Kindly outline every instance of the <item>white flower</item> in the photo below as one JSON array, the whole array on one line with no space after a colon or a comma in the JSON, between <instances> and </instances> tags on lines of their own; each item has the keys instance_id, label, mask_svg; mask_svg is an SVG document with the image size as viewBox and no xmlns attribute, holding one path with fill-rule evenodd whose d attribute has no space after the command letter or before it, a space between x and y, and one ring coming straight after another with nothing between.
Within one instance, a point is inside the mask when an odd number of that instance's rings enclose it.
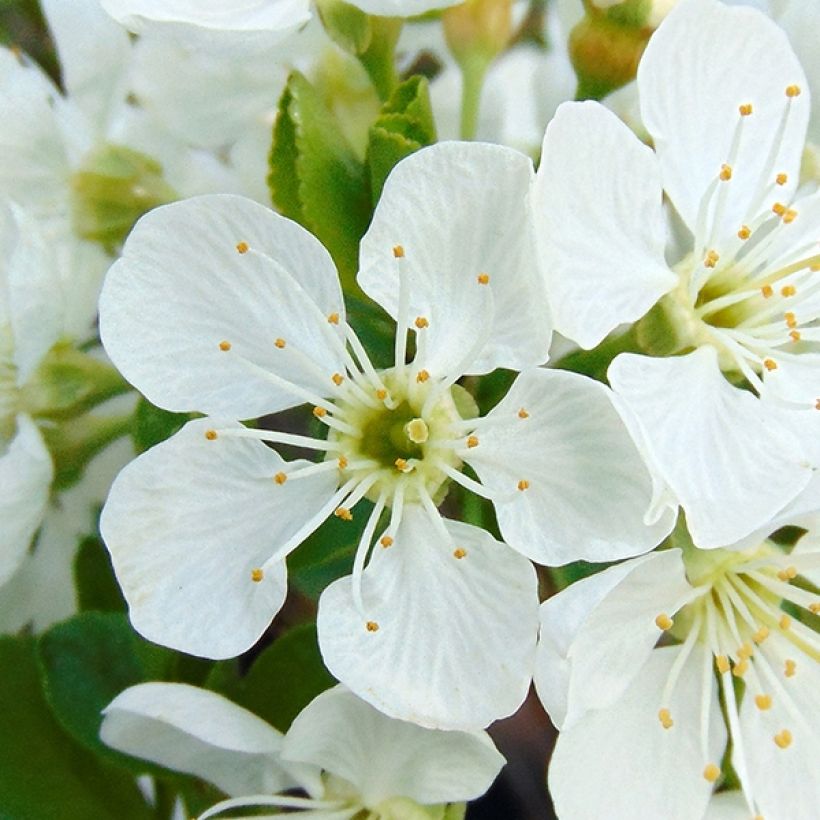
<instances>
[{"instance_id":1,"label":"white flower","mask_svg":"<svg viewBox=\"0 0 820 820\"><path fill-rule=\"evenodd\" d=\"M214 817L234 808L262 808L304 810L317 820L348 820L363 813L371 820L428 820L443 816L443 804L473 799L485 793L505 761L485 733L444 732L425 729L386 717L340 686L319 695L302 711L284 736L253 714L214 693L183 684L146 683L125 690L106 708L100 736L106 743L119 750L210 781L231 797L200 815L199 820ZM307 798L285 793L301 786Z\"/></svg>"},{"instance_id":2,"label":"white flower","mask_svg":"<svg viewBox=\"0 0 820 820\"><path fill-rule=\"evenodd\" d=\"M348 323L335 268L322 244L298 225L247 200L225 196L194 199L153 211L139 222L106 280L100 306L102 339L114 363L152 402L167 409L209 413L127 467L115 483L102 517L102 529L137 630L156 641L207 657L227 657L245 650L260 637L286 595L284 558L331 514L350 520L359 501L372 500L350 578L337 581L323 594L319 616L320 644L330 672L383 711L434 727L480 727L520 706L530 680L537 614L536 578L530 563L477 528L444 520L436 509L452 480L494 502L504 540L527 557L550 563L633 555L653 547L672 527L668 514L649 528L642 521L652 494L651 480L605 388L574 374L533 368L546 358L551 334L534 258L528 198L533 174L531 161L510 149L482 144L444 143L418 152L398 165L388 180L361 249L360 286L398 321L393 367L377 371ZM463 374L484 374L496 368L527 369L489 415L478 419L472 399L455 383ZM309 401L328 438L301 436L237 423ZM323 454L323 461L286 460L262 442L301 447ZM415 331L415 358L407 364L407 329ZM473 466L482 484L461 473L462 462Z\"/></svg>"},{"instance_id":3,"label":"white flower","mask_svg":"<svg viewBox=\"0 0 820 820\"><path fill-rule=\"evenodd\" d=\"M820 538L810 533L789 553L761 538L753 548L702 551L694 547L664 550L625 562L575 584L542 605L542 633L536 683L540 697L561 731L550 769L550 787L560 817L608 816L616 819L636 816L690 819L704 816L714 789L725 775L724 754L740 780L747 818L758 816L807 820L815 815L820 783L816 761L820 746L820 638L815 630L820 597L794 580L814 574L820 566Z\"/></svg>"},{"instance_id":4,"label":"white flower","mask_svg":"<svg viewBox=\"0 0 820 820\"><path fill-rule=\"evenodd\" d=\"M795 197L810 105L804 75L782 31L763 15L749 8L728 8L712 0L683 0L652 37L639 67L638 82L643 123L654 139L655 152L643 145L617 118L596 102L564 105L546 132L538 183L545 260L557 329L585 347L593 347L620 324L641 318L659 299L679 352L696 351L664 359L621 354L609 370L610 383L639 419L648 454L686 512L695 541L704 548L734 542L770 519L805 487L811 476L808 438L798 433L820 397L816 320L820 315L815 270L820 262L820 196ZM688 253L670 268L665 257L668 231L662 200L665 191L690 233ZM749 382L766 404L723 380L720 371ZM779 404L807 412L784 412Z\"/></svg>"}]
</instances>

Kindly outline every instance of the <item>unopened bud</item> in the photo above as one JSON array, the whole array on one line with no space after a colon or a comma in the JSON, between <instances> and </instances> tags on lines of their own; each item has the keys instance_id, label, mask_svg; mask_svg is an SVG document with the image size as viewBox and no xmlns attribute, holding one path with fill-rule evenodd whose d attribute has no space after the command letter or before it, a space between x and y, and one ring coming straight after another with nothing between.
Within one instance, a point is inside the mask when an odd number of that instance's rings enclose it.
<instances>
[{"instance_id":1,"label":"unopened bud","mask_svg":"<svg viewBox=\"0 0 820 820\"><path fill-rule=\"evenodd\" d=\"M447 44L456 60L462 65L466 62L481 60L488 63L504 50L509 42L512 32L512 0L469 0L461 4L447 9L443 12L442 17Z\"/></svg>"}]
</instances>

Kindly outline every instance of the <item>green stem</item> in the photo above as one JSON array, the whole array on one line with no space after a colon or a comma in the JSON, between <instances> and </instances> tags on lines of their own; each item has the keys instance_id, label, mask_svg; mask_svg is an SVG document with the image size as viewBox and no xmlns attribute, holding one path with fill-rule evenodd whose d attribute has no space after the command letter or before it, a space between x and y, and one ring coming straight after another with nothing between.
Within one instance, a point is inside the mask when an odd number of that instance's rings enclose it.
<instances>
[{"instance_id":1,"label":"green stem","mask_svg":"<svg viewBox=\"0 0 820 820\"><path fill-rule=\"evenodd\" d=\"M482 89L489 62L480 56L461 62L462 79L463 83L460 128L460 135L463 140L474 140L477 131Z\"/></svg>"}]
</instances>

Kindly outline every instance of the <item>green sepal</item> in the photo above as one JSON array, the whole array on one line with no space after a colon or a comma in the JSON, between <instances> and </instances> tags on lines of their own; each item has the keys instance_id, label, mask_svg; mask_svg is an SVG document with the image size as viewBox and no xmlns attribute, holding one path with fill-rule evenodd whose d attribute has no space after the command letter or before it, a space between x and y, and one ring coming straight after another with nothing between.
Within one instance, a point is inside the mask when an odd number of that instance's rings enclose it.
<instances>
[{"instance_id":1,"label":"green sepal","mask_svg":"<svg viewBox=\"0 0 820 820\"><path fill-rule=\"evenodd\" d=\"M139 217L157 206L171 202L179 198L176 192L164 179L162 165L146 155L122 145L105 144L90 155L71 179L72 219L74 230L81 238L98 242L108 249L114 249L121 245Z\"/></svg>"},{"instance_id":2,"label":"green sepal","mask_svg":"<svg viewBox=\"0 0 820 820\"><path fill-rule=\"evenodd\" d=\"M624 352L646 352L639 343L637 331L634 325L623 333L605 338L598 346L590 350L578 349L551 363L552 367L579 373L606 383L606 375L610 364L617 355Z\"/></svg>"},{"instance_id":3,"label":"green sepal","mask_svg":"<svg viewBox=\"0 0 820 820\"><path fill-rule=\"evenodd\" d=\"M642 351L650 355L659 357L672 355L680 351L685 344L678 330L678 326L669 311L674 310L674 302L670 299L662 299L635 325L635 335L638 345Z\"/></svg>"},{"instance_id":4,"label":"green sepal","mask_svg":"<svg viewBox=\"0 0 820 820\"><path fill-rule=\"evenodd\" d=\"M398 162L419 149L436 141L436 133L427 79L419 75L415 75L399 85L384 105L380 114L370 130L367 158L370 177L370 185L374 204L378 201L386 178L392 169Z\"/></svg>"},{"instance_id":5,"label":"green sepal","mask_svg":"<svg viewBox=\"0 0 820 820\"><path fill-rule=\"evenodd\" d=\"M317 6L321 20L326 32L334 42L347 52L355 56L363 54L371 45L373 38L373 29L371 25L371 19L367 14L356 7L341 0L317 0Z\"/></svg>"},{"instance_id":6,"label":"green sepal","mask_svg":"<svg viewBox=\"0 0 820 820\"><path fill-rule=\"evenodd\" d=\"M320 94L300 72L294 71L290 76L280 101L273 136L268 181L273 203L281 213L305 226L327 247L336 262L344 290L348 292L355 289L355 276L358 260L358 244L366 229L371 215L370 192L366 170L345 137L336 118L323 101Z\"/></svg>"},{"instance_id":7,"label":"green sepal","mask_svg":"<svg viewBox=\"0 0 820 820\"><path fill-rule=\"evenodd\" d=\"M113 612L126 612L126 603L115 577L109 554L100 538L94 534L82 539L74 561L73 569L79 609L83 611L91 610Z\"/></svg>"},{"instance_id":8,"label":"green sepal","mask_svg":"<svg viewBox=\"0 0 820 820\"><path fill-rule=\"evenodd\" d=\"M142 396L137 405L134 417L134 423L130 433L137 453L141 453L170 437L177 432L190 420L195 417L192 413L174 413L157 407Z\"/></svg>"},{"instance_id":9,"label":"green sepal","mask_svg":"<svg viewBox=\"0 0 820 820\"><path fill-rule=\"evenodd\" d=\"M290 629L259 654L245 677L236 675L236 665L229 662L217 664L207 682L208 686L261 717L280 731L286 732L295 718L313 698L334 685L335 681L323 664L319 650L316 628L313 624L304 624Z\"/></svg>"},{"instance_id":10,"label":"green sepal","mask_svg":"<svg viewBox=\"0 0 820 820\"><path fill-rule=\"evenodd\" d=\"M148 807L132 776L97 757L84 746L76 743L55 718L43 694L34 640L30 637L1 637L0 642L0 701L4 706L0 712L0 817L11 820L150 820L157 817ZM76 697L82 700L85 680L78 681Z\"/></svg>"}]
</instances>

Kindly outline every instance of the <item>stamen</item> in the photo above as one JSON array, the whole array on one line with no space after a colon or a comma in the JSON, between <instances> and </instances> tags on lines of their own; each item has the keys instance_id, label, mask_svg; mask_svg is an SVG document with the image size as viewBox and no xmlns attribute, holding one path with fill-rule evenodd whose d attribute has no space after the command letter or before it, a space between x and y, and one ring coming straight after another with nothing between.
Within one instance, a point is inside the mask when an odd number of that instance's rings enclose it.
<instances>
[{"instance_id":1,"label":"stamen","mask_svg":"<svg viewBox=\"0 0 820 820\"><path fill-rule=\"evenodd\" d=\"M226 340L224 340L219 343L219 349L223 351L224 352L226 352L230 350L232 346L230 342Z\"/></svg>"},{"instance_id":2,"label":"stamen","mask_svg":"<svg viewBox=\"0 0 820 820\"><path fill-rule=\"evenodd\" d=\"M703 776L708 782L713 783L719 778L721 772L719 767L713 763L708 763L703 770Z\"/></svg>"},{"instance_id":3,"label":"stamen","mask_svg":"<svg viewBox=\"0 0 820 820\"><path fill-rule=\"evenodd\" d=\"M664 729L670 729L674 725L674 721L672 720L670 710L667 708L661 708L658 713L658 717L661 724Z\"/></svg>"},{"instance_id":4,"label":"stamen","mask_svg":"<svg viewBox=\"0 0 820 820\"><path fill-rule=\"evenodd\" d=\"M402 259L404 259L404 248L398 244L393 250L399 283L399 295L396 319L396 332L394 346L394 360L396 372L401 379L406 364L407 344L407 331L409 307L409 290L406 273L403 269Z\"/></svg>"},{"instance_id":5,"label":"stamen","mask_svg":"<svg viewBox=\"0 0 820 820\"><path fill-rule=\"evenodd\" d=\"M212 429L209 429L205 431L204 435L207 440L212 441L217 439L218 435L216 431Z\"/></svg>"},{"instance_id":6,"label":"stamen","mask_svg":"<svg viewBox=\"0 0 820 820\"><path fill-rule=\"evenodd\" d=\"M274 482L279 485L283 485L287 481L288 477L286 473L280 471L280 472L276 473L274 477Z\"/></svg>"},{"instance_id":7,"label":"stamen","mask_svg":"<svg viewBox=\"0 0 820 820\"><path fill-rule=\"evenodd\" d=\"M466 440L466 444L467 448L471 449L477 447L479 444L479 440L477 436L471 434Z\"/></svg>"},{"instance_id":8,"label":"stamen","mask_svg":"<svg viewBox=\"0 0 820 820\"><path fill-rule=\"evenodd\" d=\"M236 244L235 249L240 254L244 254L248 252L249 248L248 242L241 241Z\"/></svg>"},{"instance_id":9,"label":"stamen","mask_svg":"<svg viewBox=\"0 0 820 820\"><path fill-rule=\"evenodd\" d=\"M331 377L332 382L337 386L340 386L344 380L344 376L339 373L334 373Z\"/></svg>"},{"instance_id":10,"label":"stamen","mask_svg":"<svg viewBox=\"0 0 820 820\"><path fill-rule=\"evenodd\" d=\"M761 287L761 293L763 297L768 299L772 297L774 292L772 286L768 284L766 284Z\"/></svg>"},{"instance_id":11,"label":"stamen","mask_svg":"<svg viewBox=\"0 0 820 820\"><path fill-rule=\"evenodd\" d=\"M338 518L344 521L351 521L353 518L352 512L348 508L339 506L334 512L334 515Z\"/></svg>"},{"instance_id":12,"label":"stamen","mask_svg":"<svg viewBox=\"0 0 820 820\"><path fill-rule=\"evenodd\" d=\"M673 619L669 617L666 613L660 613L655 619L655 623L657 627L663 631L668 631L673 627L674 623Z\"/></svg>"},{"instance_id":13,"label":"stamen","mask_svg":"<svg viewBox=\"0 0 820 820\"><path fill-rule=\"evenodd\" d=\"M801 94L801 87L795 84L793 84L786 87L785 92L787 97L791 99L795 98Z\"/></svg>"},{"instance_id":14,"label":"stamen","mask_svg":"<svg viewBox=\"0 0 820 820\"><path fill-rule=\"evenodd\" d=\"M328 323L335 325L339 325L340 318L339 313L335 312L331 312L327 317Z\"/></svg>"},{"instance_id":15,"label":"stamen","mask_svg":"<svg viewBox=\"0 0 820 820\"><path fill-rule=\"evenodd\" d=\"M374 633L379 630L379 624L374 621L367 621L365 625L368 632Z\"/></svg>"},{"instance_id":16,"label":"stamen","mask_svg":"<svg viewBox=\"0 0 820 820\"><path fill-rule=\"evenodd\" d=\"M713 249L708 251L703 261L704 266L708 268L715 268L719 260L719 254Z\"/></svg>"},{"instance_id":17,"label":"stamen","mask_svg":"<svg viewBox=\"0 0 820 820\"><path fill-rule=\"evenodd\" d=\"M718 670L720 674L725 674L729 672L731 667L729 660L725 655L715 655L715 662Z\"/></svg>"},{"instance_id":18,"label":"stamen","mask_svg":"<svg viewBox=\"0 0 820 820\"><path fill-rule=\"evenodd\" d=\"M252 807L270 807L304 809L308 810L312 809L317 810L314 815L321 811L323 817L327 816L328 820L335 815L325 814L325 811L345 809L345 804L338 801L325 801L308 798L273 795L252 795L236 798L230 798L220 802L198 816L197 820L208 820L226 811L233 809Z\"/></svg>"},{"instance_id":19,"label":"stamen","mask_svg":"<svg viewBox=\"0 0 820 820\"><path fill-rule=\"evenodd\" d=\"M739 111L740 115L744 117L749 116L753 113L753 108L752 104L743 104L739 106Z\"/></svg>"},{"instance_id":20,"label":"stamen","mask_svg":"<svg viewBox=\"0 0 820 820\"><path fill-rule=\"evenodd\" d=\"M251 572L251 579L254 583L258 583L262 581L264 577L264 571L260 568L254 568Z\"/></svg>"},{"instance_id":21,"label":"stamen","mask_svg":"<svg viewBox=\"0 0 820 820\"><path fill-rule=\"evenodd\" d=\"M530 482L525 479L520 479L517 484L517 489L522 492L526 490L530 487Z\"/></svg>"},{"instance_id":22,"label":"stamen","mask_svg":"<svg viewBox=\"0 0 820 820\"><path fill-rule=\"evenodd\" d=\"M519 409L518 414L517 414L520 419L527 419L530 415L528 411L524 408L523 407Z\"/></svg>"},{"instance_id":23,"label":"stamen","mask_svg":"<svg viewBox=\"0 0 820 820\"><path fill-rule=\"evenodd\" d=\"M393 545L394 540L391 536L385 535L380 540L380 545L386 549Z\"/></svg>"},{"instance_id":24,"label":"stamen","mask_svg":"<svg viewBox=\"0 0 820 820\"><path fill-rule=\"evenodd\" d=\"M751 235L751 229L747 225L743 225L736 234L740 239L745 241L749 239Z\"/></svg>"},{"instance_id":25,"label":"stamen","mask_svg":"<svg viewBox=\"0 0 820 820\"><path fill-rule=\"evenodd\" d=\"M414 324L417 329L423 329L429 327L429 323L428 319L422 316L418 316L415 320Z\"/></svg>"},{"instance_id":26,"label":"stamen","mask_svg":"<svg viewBox=\"0 0 820 820\"><path fill-rule=\"evenodd\" d=\"M782 296L788 298L794 296L796 293L796 287L793 285L786 285L781 288L781 292Z\"/></svg>"},{"instance_id":27,"label":"stamen","mask_svg":"<svg viewBox=\"0 0 820 820\"><path fill-rule=\"evenodd\" d=\"M387 495L383 490L376 502L363 531L356 550L352 571L351 587L354 604L360 616L365 617L365 609L362 596L362 578L364 569L378 521L386 505Z\"/></svg>"},{"instance_id":28,"label":"stamen","mask_svg":"<svg viewBox=\"0 0 820 820\"><path fill-rule=\"evenodd\" d=\"M778 366L774 360L770 358L767 358L762 361L764 366L769 372L776 370Z\"/></svg>"},{"instance_id":29,"label":"stamen","mask_svg":"<svg viewBox=\"0 0 820 820\"><path fill-rule=\"evenodd\" d=\"M787 729L782 729L779 733L774 736L774 743L781 749L786 749L791 745L793 738L791 732Z\"/></svg>"},{"instance_id":30,"label":"stamen","mask_svg":"<svg viewBox=\"0 0 820 820\"><path fill-rule=\"evenodd\" d=\"M772 699L771 695L767 694L757 694L754 699L757 707L760 711L765 711L770 709L772 705Z\"/></svg>"},{"instance_id":31,"label":"stamen","mask_svg":"<svg viewBox=\"0 0 820 820\"><path fill-rule=\"evenodd\" d=\"M779 173L776 177L776 185L782 186L786 184L788 180L788 175L785 173Z\"/></svg>"},{"instance_id":32,"label":"stamen","mask_svg":"<svg viewBox=\"0 0 820 820\"><path fill-rule=\"evenodd\" d=\"M732 177L733 171L731 166L727 164L722 164L719 176L722 181L729 181Z\"/></svg>"},{"instance_id":33,"label":"stamen","mask_svg":"<svg viewBox=\"0 0 820 820\"><path fill-rule=\"evenodd\" d=\"M490 279L489 275L486 273L480 273L477 277L477 282L481 285L486 285L489 283Z\"/></svg>"},{"instance_id":34,"label":"stamen","mask_svg":"<svg viewBox=\"0 0 820 820\"><path fill-rule=\"evenodd\" d=\"M453 552L453 556L457 559L463 559L467 553L465 549L458 547Z\"/></svg>"},{"instance_id":35,"label":"stamen","mask_svg":"<svg viewBox=\"0 0 820 820\"><path fill-rule=\"evenodd\" d=\"M784 663L784 673L785 677L790 678L795 676L796 672L796 662L792 659L786 659Z\"/></svg>"}]
</instances>

